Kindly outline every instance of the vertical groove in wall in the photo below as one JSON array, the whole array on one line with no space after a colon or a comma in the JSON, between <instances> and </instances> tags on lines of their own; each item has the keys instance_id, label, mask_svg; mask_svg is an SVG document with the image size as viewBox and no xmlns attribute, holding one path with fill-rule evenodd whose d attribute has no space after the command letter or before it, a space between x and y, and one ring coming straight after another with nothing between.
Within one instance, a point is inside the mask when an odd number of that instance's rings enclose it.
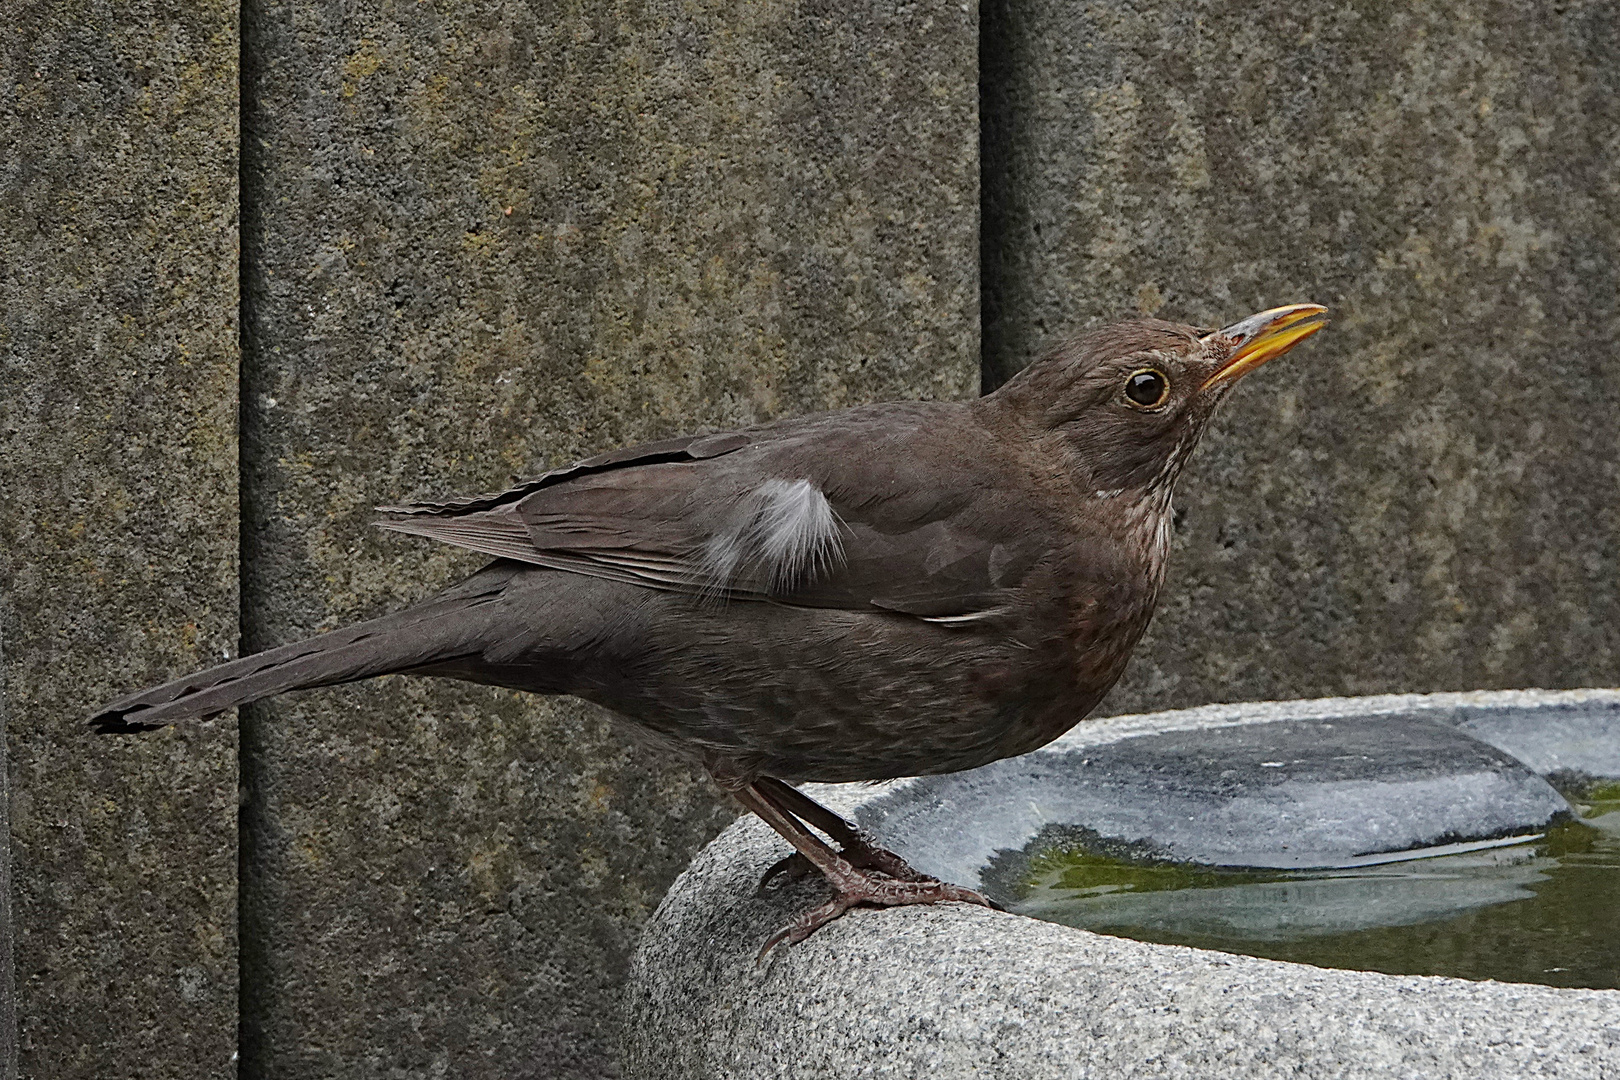
<instances>
[{"instance_id":1,"label":"vertical groove in wall","mask_svg":"<svg viewBox=\"0 0 1620 1080\"><path fill-rule=\"evenodd\" d=\"M9 769L6 748L6 706L3 679L0 679L0 1080L14 1080L17 1073L16 1044L17 1040L11 898L12 887L10 862ZM0 639L0 672L4 671L4 645Z\"/></svg>"},{"instance_id":2,"label":"vertical groove in wall","mask_svg":"<svg viewBox=\"0 0 1620 1080\"><path fill-rule=\"evenodd\" d=\"M981 0L978 50L980 206L980 229L979 240L981 341L980 356L982 391L988 394L1014 373L1004 361L1005 348L1002 326L1004 277L1002 251L1010 186L1008 163L1012 121L1008 0Z\"/></svg>"},{"instance_id":3,"label":"vertical groove in wall","mask_svg":"<svg viewBox=\"0 0 1620 1080\"><path fill-rule=\"evenodd\" d=\"M260 254L262 177L258 112L260 71L257 46L260 14L256 0L242 0L239 9L239 239L239 468L239 646L243 656L266 647L255 618L258 607L256 534L252 527L257 507L256 468L261 440L255 421L261 370L256 305L263 263ZM238 916L238 1077L251 1078L263 1075L259 1018L265 985L262 954L264 934L257 932L258 889L254 869L262 807L256 799L261 751L258 735L259 707L247 704L239 709Z\"/></svg>"}]
</instances>

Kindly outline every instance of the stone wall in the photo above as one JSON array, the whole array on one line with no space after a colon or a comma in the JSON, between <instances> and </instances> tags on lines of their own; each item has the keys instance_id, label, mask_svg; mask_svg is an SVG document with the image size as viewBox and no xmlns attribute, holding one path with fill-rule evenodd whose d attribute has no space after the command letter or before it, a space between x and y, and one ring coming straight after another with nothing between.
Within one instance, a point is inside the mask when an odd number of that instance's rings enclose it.
<instances>
[{"instance_id":1,"label":"stone wall","mask_svg":"<svg viewBox=\"0 0 1620 1080\"><path fill-rule=\"evenodd\" d=\"M487 488L570 458L636 440L884 398L965 396L979 377L979 269L985 284L984 381L993 385L1063 334L1132 311L1215 324L1272 304L1311 298L1333 307L1336 325L1236 393L1183 484L1170 595L1130 674L1103 711L1331 693L1614 683L1617 640L1617 232L1620 18L1608 4L991 4L974 4L538 5L391 0L354 7L260 0L237 5L22 0L0 18L0 566L19 1072L25 1076L222 1076L240 1046L244 1076L609 1076L627 951L670 878L733 812L693 771L645 750L585 705L398 679L267 702L234 722L94 743L79 727L89 706L128 688L415 601L478 562L370 529L373 503ZM981 251L978 95L985 108Z\"/></svg>"},{"instance_id":2,"label":"stone wall","mask_svg":"<svg viewBox=\"0 0 1620 1080\"><path fill-rule=\"evenodd\" d=\"M229 1074L236 1047L236 731L229 721L137 739L93 740L82 722L93 705L131 688L235 654L237 643L237 15L234 3L158 0L115 8L63 0L17 0L0 13L0 628L9 765L18 1066L23 1077L214 1078Z\"/></svg>"},{"instance_id":3,"label":"stone wall","mask_svg":"<svg viewBox=\"0 0 1620 1080\"><path fill-rule=\"evenodd\" d=\"M135 738L90 740L80 721L93 704L247 647L251 650L415 601L478 562L370 529L373 503L492 487L577 456L643 439L892 397L965 397L978 383L976 10L969 5L611 5L589 8L393 3L346 11L303 1L242 8L242 260L237 260L239 16L234 5L108 9L44 0L6 13L0 137L0 534L11 784L22 1076L220 1076L234 1067L251 1076L603 1076L612 1072L621 978L639 926L689 855L736 813L695 771L643 749L588 706L402 680L307 695L250 709L242 723L239 911L236 724L229 722Z\"/></svg>"},{"instance_id":4,"label":"stone wall","mask_svg":"<svg viewBox=\"0 0 1620 1080\"><path fill-rule=\"evenodd\" d=\"M1236 391L1182 482L1168 598L1107 711L1347 693L1615 684L1620 662L1620 450L1612 420L1620 406L1620 104L1620 9L1601 0L1556 4L1469 1L1415 4L1211 2L1192 5L997 1L984 9L986 370L995 383L1067 331L1133 311L1213 325L1271 305L1309 299L1331 307L1335 325Z\"/></svg>"},{"instance_id":5,"label":"stone wall","mask_svg":"<svg viewBox=\"0 0 1620 1080\"><path fill-rule=\"evenodd\" d=\"M0 680L0 1077L10 1080L17 1074L17 1022L12 903L12 885L10 827L10 791L8 758L6 744L6 714L4 684ZM0 674L4 671L4 640L0 635Z\"/></svg>"}]
</instances>

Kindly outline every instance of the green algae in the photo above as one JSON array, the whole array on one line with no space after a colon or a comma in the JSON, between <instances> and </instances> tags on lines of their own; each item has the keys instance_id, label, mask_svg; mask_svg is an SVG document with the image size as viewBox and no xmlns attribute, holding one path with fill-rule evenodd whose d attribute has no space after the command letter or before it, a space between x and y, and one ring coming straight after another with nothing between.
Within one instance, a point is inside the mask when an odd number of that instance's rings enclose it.
<instances>
[{"instance_id":1,"label":"green algae","mask_svg":"<svg viewBox=\"0 0 1620 1080\"><path fill-rule=\"evenodd\" d=\"M1586 784L1574 806L1579 815L1517 845L1362 868L1288 871L1217 867L1174 862L1144 844L1108 840L1075 828L1037 840L1024 853L1005 853L985 875L985 887L1016 912L1108 934L1329 967L1597 988L1620 988L1620 783Z\"/></svg>"},{"instance_id":2,"label":"green algae","mask_svg":"<svg viewBox=\"0 0 1620 1080\"><path fill-rule=\"evenodd\" d=\"M1067 891L1082 895L1097 895L1115 891L1152 892L1196 888L1217 888L1243 884L1283 880L1277 873L1161 861L1134 863L1109 856L1073 850L1044 854L1031 867L1049 879L1043 883L1045 888Z\"/></svg>"}]
</instances>

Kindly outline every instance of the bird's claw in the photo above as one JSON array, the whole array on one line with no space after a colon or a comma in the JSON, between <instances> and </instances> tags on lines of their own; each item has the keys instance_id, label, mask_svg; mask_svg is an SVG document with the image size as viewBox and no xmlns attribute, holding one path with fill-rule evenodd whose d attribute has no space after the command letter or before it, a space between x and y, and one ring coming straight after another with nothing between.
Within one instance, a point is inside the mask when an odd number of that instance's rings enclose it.
<instances>
[{"instance_id":1,"label":"bird's claw","mask_svg":"<svg viewBox=\"0 0 1620 1080\"><path fill-rule=\"evenodd\" d=\"M785 876L790 880L799 880L815 872L814 865L800 853L794 852L779 860L766 870L759 881L756 895L764 895L771 883L779 877Z\"/></svg>"}]
</instances>

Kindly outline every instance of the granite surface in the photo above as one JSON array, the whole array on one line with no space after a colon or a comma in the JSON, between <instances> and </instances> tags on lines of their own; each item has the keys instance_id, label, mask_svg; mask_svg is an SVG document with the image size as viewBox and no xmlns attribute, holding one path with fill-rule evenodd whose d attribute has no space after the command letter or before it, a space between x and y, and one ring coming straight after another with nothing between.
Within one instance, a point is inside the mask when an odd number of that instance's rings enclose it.
<instances>
[{"instance_id":1,"label":"granite surface","mask_svg":"<svg viewBox=\"0 0 1620 1080\"><path fill-rule=\"evenodd\" d=\"M826 895L826 885L811 879L758 892L759 877L788 847L762 824L749 818L721 834L677 881L647 928L632 968L625 1050L628 1076L641 1079L856 1076L955 1078L1163 1077L1190 1080L1257 1077L1422 1078L1426 1080L1540 1077L1598 1080L1620 1072L1620 991L1589 990L1321 968L1112 937L964 905L857 911L757 963L758 946L779 926ZM1302 713L1327 717L1439 715L1503 702L1412 697L1238 706L1103 721L1021 761L1028 769L1049 758L1119 749L1162 735L1248 731L1256 723L1286 741L1286 730ZM925 781L903 780L882 787L817 785L814 794L886 834L886 811ZM1550 709L1570 701L1541 696Z\"/></svg>"},{"instance_id":2,"label":"granite surface","mask_svg":"<svg viewBox=\"0 0 1620 1080\"><path fill-rule=\"evenodd\" d=\"M214 0L111 6L57 0L17 0L0 11L0 633L5 639L4 675L20 1074L24 1077L216 1078L231 1073L236 1041L236 730L230 721L138 740L93 740L82 722L91 707L116 694L235 653L237 642L237 7Z\"/></svg>"},{"instance_id":3,"label":"granite surface","mask_svg":"<svg viewBox=\"0 0 1620 1080\"><path fill-rule=\"evenodd\" d=\"M520 475L624 443L891 397L966 397L978 386L976 10L953 4L614 4L580 7L389 2L346 10L299 0L254 6L246 17L244 522L245 644L256 649L411 603L480 564L477 557L371 529L373 504L500 487ZM611 1074L623 975L639 928L691 854L737 813L695 769L642 746L593 707L429 681L397 679L269 701L244 717L244 1069L259 1077L599 1077Z\"/></svg>"},{"instance_id":4,"label":"granite surface","mask_svg":"<svg viewBox=\"0 0 1620 1080\"><path fill-rule=\"evenodd\" d=\"M1212 323L1305 297L1333 307L1336 325L1236 393L1183 483L1170 594L1109 710L1298 694L1612 682L1620 648L1616 412L1620 14L1608 3L1067 5L1045 1L984 9L986 380L993 384L1059 335L1126 311ZM970 394L979 360L977 6L855 3L548 6L391 0L358 8L269 0L245 10L244 645L255 649L414 601L476 561L368 529L372 503L488 487L584 453L645 438L884 398ZM4 638L21 1060L24 1076L226 1074L236 1035L236 737L231 723L87 746L77 720L90 703L234 653L237 645L237 7L21 0L0 16L0 627ZM264 705L245 724L245 1071L267 1076L595 1076L608 1074L629 947L668 879L732 813L693 772L639 746L588 707L396 680Z\"/></svg>"},{"instance_id":5,"label":"granite surface","mask_svg":"<svg viewBox=\"0 0 1620 1080\"><path fill-rule=\"evenodd\" d=\"M1142 313L1214 326L1273 304L1312 299L1330 307L1334 325L1236 390L1182 479L1167 596L1124 681L1102 710L1120 712L1222 701L1417 690L1614 684L1620 657L1620 576L1616 576L1620 452L1611 421L1620 404L1620 66L1620 8L1603 0L1551 4L1474 0L1416 5L1219 0L1195 5L995 1L984 8L985 164L985 359L992 384L1062 335L1120 314Z\"/></svg>"},{"instance_id":6,"label":"granite surface","mask_svg":"<svg viewBox=\"0 0 1620 1080\"><path fill-rule=\"evenodd\" d=\"M856 911L797 946L777 949L760 965L754 955L771 932L826 892L808 881L755 896L759 875L788 848L761 824L749 819L721 835L677 881L649 927L631 972L625 1074L638 1080L861 1077L980 1078L1165 1077L1180 1080L1303 1076L1366 1080L1395 1076L1440 1080L1520 1080L1527 1077L1602 1080L1620 1070L1620 992L1332 970L1116 938L965 905Z\"/></svg>"}]
</instances>

